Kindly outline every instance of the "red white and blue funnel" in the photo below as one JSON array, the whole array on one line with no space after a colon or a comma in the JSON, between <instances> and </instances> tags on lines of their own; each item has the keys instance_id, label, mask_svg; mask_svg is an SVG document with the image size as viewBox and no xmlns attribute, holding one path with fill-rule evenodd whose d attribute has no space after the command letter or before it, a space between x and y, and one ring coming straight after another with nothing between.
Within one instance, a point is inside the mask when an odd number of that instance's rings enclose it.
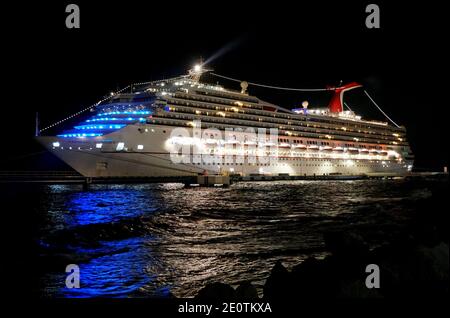
<instances>
[{"instance_id":1,"label":"red white and blue funnel","mask_svg":"<svg viewBox=\"0 0 450 318\"><path fill-rule=\"evenodd\" d=\"M343 98L344 92L351 90L355 88L362 87L362 85L356 82L352 82L345 85L337 87L331 88L330 86L330 89L334 91L334 93L330 101L328 106L331 113L339 113L343 111Z\"/></svg>"}]
</instances>

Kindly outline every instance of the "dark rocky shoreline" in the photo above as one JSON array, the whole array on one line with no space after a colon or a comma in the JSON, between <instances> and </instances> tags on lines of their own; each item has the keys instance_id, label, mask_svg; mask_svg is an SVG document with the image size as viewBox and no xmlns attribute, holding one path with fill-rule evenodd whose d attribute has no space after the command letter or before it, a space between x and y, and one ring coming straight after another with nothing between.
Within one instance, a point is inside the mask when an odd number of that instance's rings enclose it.
<instances>
[{"instance_id":1,"label":"dark rocky shoreline","mask_svg":"<svg viewBox=\"0 0 450 318\"><path fill-rule=\"evenodd\" d=\"M372 247L365 241L364 234L353 232L334 232L324 233L325 248L330 254L323 259L309 258L295 266L289 272L279 260L272 269L263 288L263 300L343 299L397 299L402 298L439 299L449 296L449 252L447 203L448 187L446 182L443 186L432 190L431 196L418 202L411 220L403 232L397 235L381 246ZM242 283L235 289L230 285L218 282L207 285L197 293L196 300L222 300L259 299L256 287L249 282ZM377 264L380 270L380 288L367 288L365 282L368 275L365 270L368 264Z\"/></svg>"}]
</instances>

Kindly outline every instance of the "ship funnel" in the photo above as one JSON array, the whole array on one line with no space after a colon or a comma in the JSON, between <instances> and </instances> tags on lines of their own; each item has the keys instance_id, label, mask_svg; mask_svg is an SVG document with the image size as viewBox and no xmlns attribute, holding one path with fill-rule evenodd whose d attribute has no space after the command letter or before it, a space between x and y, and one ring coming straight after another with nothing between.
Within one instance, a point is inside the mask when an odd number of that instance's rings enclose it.
<instances>
[{"instance_id":1,"label":"ship funnel","mask_svg":"<svg viewBox=\"0 0 450 318\"><path fill-rule=\"evenodd\" d=\"M351 90L355 88L362 87L362 85L356 82L352 82L338 87L328 87L331 88L329 89L334 91L331 99L328 105L329 109L331 113L339 113L343 111L343 98L344 92Z\"/></svg>"}]
</instances>

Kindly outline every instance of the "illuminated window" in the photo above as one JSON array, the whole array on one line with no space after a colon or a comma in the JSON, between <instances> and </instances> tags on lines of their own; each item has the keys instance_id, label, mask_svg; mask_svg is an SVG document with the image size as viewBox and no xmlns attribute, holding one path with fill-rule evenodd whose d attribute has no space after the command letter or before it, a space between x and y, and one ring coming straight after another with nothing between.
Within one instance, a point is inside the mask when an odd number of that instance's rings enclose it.
<instances>
[{"instance_id":1,"label":"illuminated window","mask_svg":"<svg viewBox=\"0 0 450 318\"><path fill-rule=\"evenodd\" d=\"M101 149L102 147L102 143L97 143L96 146L97 149Z\"/></svg>"},{"instance_id":2,"label":"illuminated window","mask_svg":"<svg viewBox=\"0 0 450 318\"><path fill-rule=\"evenodd\" d=\"M137 145L137 149L139 150L143 150L144 146L142 145Z\"/></svg>"},{"instance_id":3,"label":"illuminated window","mask_svg":"<svg viewBox=\"0 0 450 318\"><path fill-rule=\"evenodd\" d=\"M124 148L124 143L122 142L120 142L117 144L116 151L122 151Z\"/></svg>"},{"instance_id":4,"label":"illuminated window","mask_svg":"<svg viewBox=\"0 0 450 318\"><path fill-rule=\"evenodd\" d=\"M53 144L53 147L59 147L60 145L60 143L58 142L53 142L52 146Z\"/></svg>"}]
</instances>

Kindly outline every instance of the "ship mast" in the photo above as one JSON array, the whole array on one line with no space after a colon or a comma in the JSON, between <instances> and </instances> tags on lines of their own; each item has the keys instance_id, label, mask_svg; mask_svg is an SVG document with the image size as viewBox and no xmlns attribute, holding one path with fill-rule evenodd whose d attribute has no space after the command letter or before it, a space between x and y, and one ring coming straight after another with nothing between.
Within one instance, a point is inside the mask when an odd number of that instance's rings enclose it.
<instances>
[{"instance_id":1,"label":"ship mast","mask_svg":"<svg viewBox=\"0 0 450 318\"><path fill-rule=\"evenodd\" d=\"M203 73L209 72L213 70L212 69L208 69L204 67L204 64L202 60L199 60L201 61L197 64L195 64L193 68L188 71L189 72L189 76L191 79L193 81L197 83L200 79Z\"/></svg>"},{"instance_id":2,"label":"ship mast","mask_svg":"<svg viewBox=\"0 0 450 318\"><path fill-rule=\"evenodd\" d=\"M35 136L39 136L40 131L39 130L39 114L40 113L36 112L35 117Z\"/></svg>"}]
</instances>

